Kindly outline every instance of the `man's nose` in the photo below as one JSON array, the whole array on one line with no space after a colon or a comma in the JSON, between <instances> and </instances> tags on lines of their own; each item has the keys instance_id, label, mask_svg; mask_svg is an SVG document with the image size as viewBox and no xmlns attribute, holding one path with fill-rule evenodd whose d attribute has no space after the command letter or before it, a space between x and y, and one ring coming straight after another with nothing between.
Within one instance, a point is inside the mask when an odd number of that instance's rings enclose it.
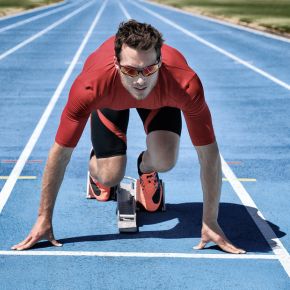
<instances>
[{"instance_id":1,"label":"man's nose","mask_svg":"<svg viewBox=\"0 0 290 290\"><path fill-rule=\"evenodd\" d=\"M144 85L145 81L144 77L142 76L141 76L140 72L136 81L137 84L140 85Z\"/></svg>"}]
</instances>

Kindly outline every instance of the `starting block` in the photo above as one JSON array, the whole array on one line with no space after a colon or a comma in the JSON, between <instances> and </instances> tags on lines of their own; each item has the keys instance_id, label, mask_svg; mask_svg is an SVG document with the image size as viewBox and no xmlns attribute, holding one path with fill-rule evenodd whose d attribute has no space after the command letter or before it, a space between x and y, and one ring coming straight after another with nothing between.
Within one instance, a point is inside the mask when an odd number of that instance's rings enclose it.
<instances>
[{"instance_id":1,"label":"starting block","mask_svg":"<svg viewBox=\"0 0 290 290\"><path fill-rule=\"evenodd\" d=\"M137 187L136 180L132 178L132 179L127 177L117 188L117 195L116 193L117 199L117 223L119 232L135 232L138 230L137 223L137 207L136 203L137 193Z\"/></svg>"},{"instance_id":2,"label":"starting block","mask_svg":"<svg viewBox=\"0 0 290 290\"><path fill-rule=\"evenodd\" d=\"M120 184L118 185L114 196L111 196L111 200L117 201L117 206L116 210L117 218L117 225L120 233L125 232L138 232L137 213L143 209L142 205L139 202L140 198L139 197L141 189L139 180L128 176L125 176ZM163 190L162 199L161 203L157 211L166 211L165 196L165 186L164 182L160 179L162 186ZM90 177L88 172L87 181L87 185L86 198L90 199L95 197L91 197L89 189Z\"/></svg>"},{"instance_id":3,"label":"starting block","mask_svg":"<svg viewBox=\"0 0 290 290\"><path fill-rule=\"evenodd\" d=\"M135 179L131 177L125 176L121 183L119 185L116 192L117 200L117 221L119 232L134 232L138 231L137 218L137 212L141 210L142 208L138 202L139 198L138 198L140 191L140 187L139 180ZM162 201L158 210L159 211L166 211L165 198L165 189L164 184L161 179L163 190Z\"/></svg>"}]
</instances>

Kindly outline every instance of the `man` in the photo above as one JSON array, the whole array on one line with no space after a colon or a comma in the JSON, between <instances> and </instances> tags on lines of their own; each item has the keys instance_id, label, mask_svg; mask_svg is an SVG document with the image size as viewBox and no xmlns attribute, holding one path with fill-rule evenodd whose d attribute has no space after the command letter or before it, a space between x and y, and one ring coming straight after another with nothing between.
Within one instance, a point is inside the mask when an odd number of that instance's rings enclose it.
<instances>
[{"instance_id":1,"label":"man","mask_svg":"<svg viewBox=\"0 0 290 290\"><path fill-rule=\"evenodd\" d=\"M42 239L46 239L56 246L62 245L54 239L52 224L53 209L58 191L73 150L77 144L87 121L91 117L91 137L93 146L89 166L91 178L90 195L101 201L109 200L117 185L124 177L126 162L126 133L129 115L129 108L137 108L147 134L146 143L148 148L138 157L137 166L143 195L141 204L149 211L154 211L159 207L163 193L157 172L170 170L174 165L177 158L181 128L181 110L184 114L192 142L197 152L201 168L201 179L204 196L201 242L194 248L201 249L211 240L225 251L232 253L245 253L245 251L234 246L226 237L217 222L218 210L221 188L221 166L218 148L215 138L210 113L205 101L201 83L197 75L188 65L184 57L175 49L163 43L162 35L150 25L132 20L120 24L117 34L106 41L88 58L81 73L72 86L68 101L62 115L55 142L50 151L44 173L39 214L36 222L27 238L11 248L18 250L28 249Z\"/></svg>"}]
</instances>

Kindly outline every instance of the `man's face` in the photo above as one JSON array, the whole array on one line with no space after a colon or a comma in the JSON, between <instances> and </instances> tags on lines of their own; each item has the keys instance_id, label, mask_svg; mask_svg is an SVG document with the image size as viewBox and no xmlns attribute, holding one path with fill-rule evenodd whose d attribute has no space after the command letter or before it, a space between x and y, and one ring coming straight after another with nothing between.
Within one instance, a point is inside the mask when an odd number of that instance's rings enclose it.
<instances>
[{"instance_id":1,"label":"man's face","mask_svg":"<svg viewBox=\"0 0 290 290\"><path fill-rule=\"evenodd\" d=\"M133 97L139 100L145 99L149 94L157 83L158 75L158 71L149 76L145 76L141 73L134 77L129 76L120 71L120 66L126 66L138 69L142 69L156 63L157 59L156 49L152 48L146 51L142 50L137 50L128 46L124 44L121 51L120 56L120 61L119 65L116 61L116 68L119 70L121 81L123 85Z\"/></svg>"}]
</instances>

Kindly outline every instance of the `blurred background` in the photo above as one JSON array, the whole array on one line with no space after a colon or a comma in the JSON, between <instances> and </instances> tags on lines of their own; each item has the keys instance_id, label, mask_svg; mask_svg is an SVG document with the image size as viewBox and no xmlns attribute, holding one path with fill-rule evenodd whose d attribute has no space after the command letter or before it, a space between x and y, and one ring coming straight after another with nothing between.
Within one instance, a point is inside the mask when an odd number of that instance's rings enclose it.
<instances>
[{"instance_id":1,"label":"blurred background","mask_svg":"<svg viewBox=\"0 0 290 290\"><path fill-rule=\"evenodd\" d=\"M151 0L151 2L156 2L182 9L186 11L216 18L237 24L285 36L290 38L290 0L208 0ZM24 10L35 8L40 6L47 5L58 2L62 0L0 0L0 17L17 13Z\"/></svg>"},{"instance_id":2,"label":"blurred background","mask_svg":"<svg viewBox=\"0 0 290 290\"><path fill-rule=\"evenodd\" d=\"M279 34L283 34L285 36L290 37L290 0L215 0L158 0L150 2L156 2L172 6L183 9L187 11L209 16L228 21L238 24L252 27L257 29Z\"/></svg>"},{"instance_id":3,"label":"blurred background","mask_svg":"<svg viewBox=\"0 0 290 290\"><path fill-rule=\"evenodd\" d=\"M15 14L24 10L26 10L39 7L45 5L47 5L58 2L61 2L61 0L0 0L0 17Z\"/></svg>"}]
</instances>

